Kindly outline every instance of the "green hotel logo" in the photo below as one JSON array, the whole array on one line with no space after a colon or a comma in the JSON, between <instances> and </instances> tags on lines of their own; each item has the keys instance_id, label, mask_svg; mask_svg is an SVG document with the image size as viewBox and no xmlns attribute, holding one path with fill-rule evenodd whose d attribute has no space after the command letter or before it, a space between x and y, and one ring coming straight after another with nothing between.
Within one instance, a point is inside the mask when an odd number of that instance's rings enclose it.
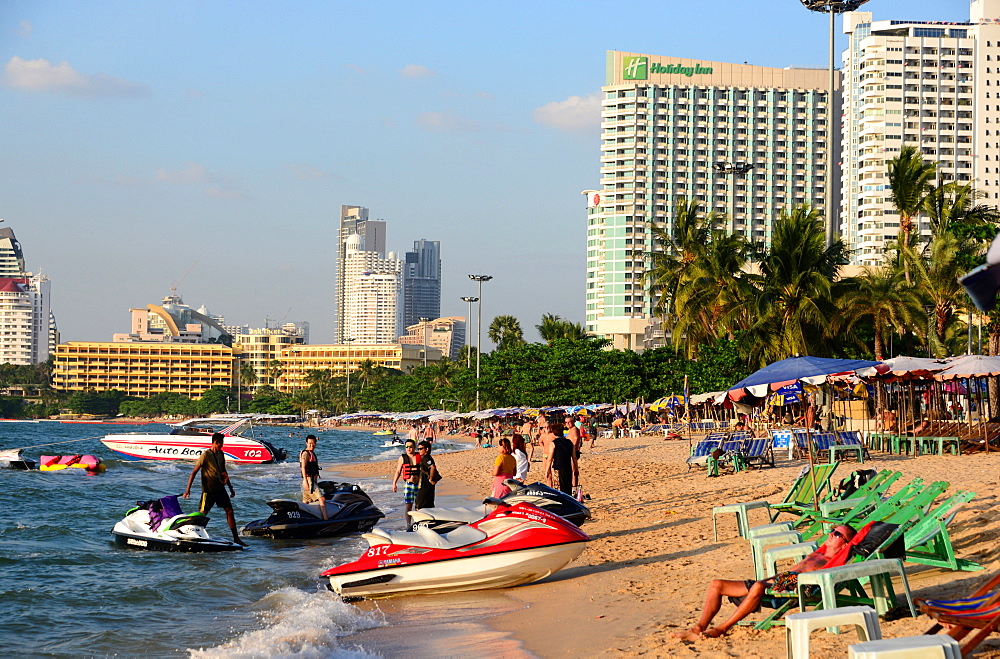
<instances>
[{"instance_id":1,"label":"green hotel logo","mask_svg":"<svg viewBox=\"0 0 1000 659\"><path fill-rule=\"evenodd\" d=\"M622 79L627 80L648 80L648 73L683 75L689 77L696 75L710 75L714 72L712 67L705 67L698 64L691 66L683 66L679 64L673 64L649 63L647 56L624 56L622 60Z\"/></svg>"},{"instance_id":2,"label":"green hotel logo","mask_svg":"<svg viewBox=\"0 0 1000 659\"><path fill-rule=\"evenodd\" d=\"M648 58L645 56L625 56L623 59L623 80L647 80Z\"/></svg>"}]
</instances>

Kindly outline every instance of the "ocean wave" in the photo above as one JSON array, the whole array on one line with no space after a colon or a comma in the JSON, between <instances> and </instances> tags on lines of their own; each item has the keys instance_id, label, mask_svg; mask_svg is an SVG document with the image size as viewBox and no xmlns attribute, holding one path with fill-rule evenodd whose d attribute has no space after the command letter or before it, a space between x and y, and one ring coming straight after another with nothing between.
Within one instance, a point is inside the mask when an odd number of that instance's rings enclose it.
<instances>
[{"instance_id":1,"label":"ocean wave","mask_svg":"<svg viewBox=\"0 0 1000 659\"><path fill-rule=\"evenodd\" d=\"M362 657L377 656L356 648L342 648L338 639L364 630L385 625L385 620L379 614L362 612L326 590L309 592L289 586L269 593L258 602L258 616L263 628L244 633L216 647L192 649L188 653L194 658L229 657L291 656L300 657Z\"/></svg>"}]
</instances>

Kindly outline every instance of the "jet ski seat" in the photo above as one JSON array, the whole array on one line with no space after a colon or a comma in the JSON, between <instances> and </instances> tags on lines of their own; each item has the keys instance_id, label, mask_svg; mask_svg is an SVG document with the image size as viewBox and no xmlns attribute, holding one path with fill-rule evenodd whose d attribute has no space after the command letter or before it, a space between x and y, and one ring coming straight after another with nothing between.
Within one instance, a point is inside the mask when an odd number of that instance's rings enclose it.
<instances>
[{"instance_id":1,"label":"jet ski seat","mask_svg":"<svg viewBox=\"0 0 1000 659\"><path fill-rule=\"evenodd\" d=\"M464 507L454 508L429 508L414 510L409 513L411 518L415 522L430 520L443 520L461 522L468 524L484 518L488 514L487 505L482 505L468 508Z\"/></svg>"},{"instance_id":2,"label":"jet ski seat","mask_svg":"<svg viewBox=\"0 0 1000 659\"><path fill-rule=\"evenodd\" d=\"M388 532L377 528L363 535L371 546L387 544L403 545L436 549L455 549L484 540L488 536L485 532L470 526L461 526L446 534L439 534L432 530L425 527L418 527L414 532Z\"/></svg>"}]
</instances>

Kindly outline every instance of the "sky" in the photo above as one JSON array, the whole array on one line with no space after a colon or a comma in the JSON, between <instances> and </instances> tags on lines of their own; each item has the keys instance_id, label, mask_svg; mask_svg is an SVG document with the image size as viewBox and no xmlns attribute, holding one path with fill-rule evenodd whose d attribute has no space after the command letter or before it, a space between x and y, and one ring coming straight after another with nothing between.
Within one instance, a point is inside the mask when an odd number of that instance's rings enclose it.
<instances>
[{"instance_id":1,"label":"sky","mask_svg":"<svg viewBox=\"0 0 1000 659\"><path fill-rule=\"evenodd\" d=\"M232 324L309 321L312 343L332 342L335 243L340 204L360 205L387 222L387 249L403 253L418 239L441 240L443 269L442 315L466 315L469 306L458 298L478 293L468 273L493 275L483 287L483 325L501 313L517 316L530 341L544 312L584 321L586 214L583 190L597 187L599 178L599 107L606 49L775 67L827 67L828 19L791 0L664 2L512 1L501 3L413 2L105 1L0 0L0 215L22 244L29 271L45 273L52 280L52 303L63 341L103 341L129 329L128 309L158 302L175 289L191 307L205 306ZM877 19L968 21L967 0L873 0L863 7ZM837 53L847 46L837 20Z\"/></svg>"}]
</instances>

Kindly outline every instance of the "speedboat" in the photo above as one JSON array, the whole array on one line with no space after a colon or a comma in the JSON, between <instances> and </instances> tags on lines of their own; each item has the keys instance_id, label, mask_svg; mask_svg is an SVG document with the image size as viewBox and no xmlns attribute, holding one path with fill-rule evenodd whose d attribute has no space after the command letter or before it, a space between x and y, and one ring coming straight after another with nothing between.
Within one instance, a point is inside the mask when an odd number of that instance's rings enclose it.
<instances>
[{"instance_id":1,"label":"speedboat","mask_svg":"<svg viewBox=\"0 0 1000 659\"><path fill-rule=\"evenodd\" d=\"M0 468L7 468L23 470L29 470L34 469L36 462L23 456L23 449L0 449Z\"/></svg>"},{"instance_id":2,"label":"speedboat","mask_svg":"<svg viewBox=\"0 0 1000 659\"><path fill-rule=\"evenodd\" d=\"M308 504L288 499L274 499L267 502L273 511L266 519L251 521L240 529L241 535L283 539L327 537L370 531L379 519L384 518L384 513L376 507L368 495L356 484L322 481L317 484L323 493L326 503L327 519L323 519L317 502Z\"/></svg>"},{"instance_id":3,"label":"speedboat","mask_svg":"<svg viewBox=\"0 0 1000 659\"><path fill-rule=\"evenodd\" d=\"M183 514L176 496L169 496L159 499L141 502L127 512L125 517L114 526L112 532L118 544L132 548L159 551L192 552L213 552L243 550L243 546L233 542L209 537L205 527L210 519L202 513Z\"/></svg>"},{"instance_id":4,"label":"speedboat","mask_svg":"<svg viewBox=\"0 0 1000 659\"><path fill-rule=\"evenodd\" d=\"M440 533L452 530L462 525L471 523L483 518L498 505L513 505L519 503L528 503L560 516L575 525L580 526L592 517L588 508L572 496L538 482L526 485L514 479L508 479L504 482L512 491L500 499L486 498L481 505L469 507L447 508L426 508L410 511L409 515L414 526L426 526Z\"/></svg>"},{"instance_id":5,"label":"speedboat","mask_svg":"<svg viewBox=\"0 0 1000 659\"><path fill-rule=\"evenodd\" d=\"M577 527L558 516L529 504L520 503L513 506L500 506L483 519L441 535L427 527L419 527L413 532L388 532L378 528L363 536L371 546L358 560L326 570L320 575L329 579L329 588L346 599L394 597L409 594L448 593L482 589L511 587L545 578L561 569L580 554L590 538Z\"/></svg>"},{"instance_id":6,"label":"speedboat","mask_svg":"<svg viewBox=\"0 0 1000 659\"><path fill-rule=\"evenodd\" d=\"M227 460L236 463L269 463L284 460L287 456L284 450L265 440L242 436L253 428L253 419L249 417L215 417L193 419L176 424L169 424L172 429L168 434L147 432L107 435L100 441L108 448L131 460L196 460L200 454L210 447L212 435L220 431L225 437L223 451Z\"/></svg>"},{"instance_id":7,"label":"speedboat","mask_svg":"<svg viewBox=\"0 0 1000 659\"><path fill-rule=\"evenodd\" d=\"M102 473L106 468L101 459L92 455L62 455L52 456L42 455L39 459L39 470L44 471L60 471L70 469L82 469L91 474Z\"/></svg>"}]
</instances>

